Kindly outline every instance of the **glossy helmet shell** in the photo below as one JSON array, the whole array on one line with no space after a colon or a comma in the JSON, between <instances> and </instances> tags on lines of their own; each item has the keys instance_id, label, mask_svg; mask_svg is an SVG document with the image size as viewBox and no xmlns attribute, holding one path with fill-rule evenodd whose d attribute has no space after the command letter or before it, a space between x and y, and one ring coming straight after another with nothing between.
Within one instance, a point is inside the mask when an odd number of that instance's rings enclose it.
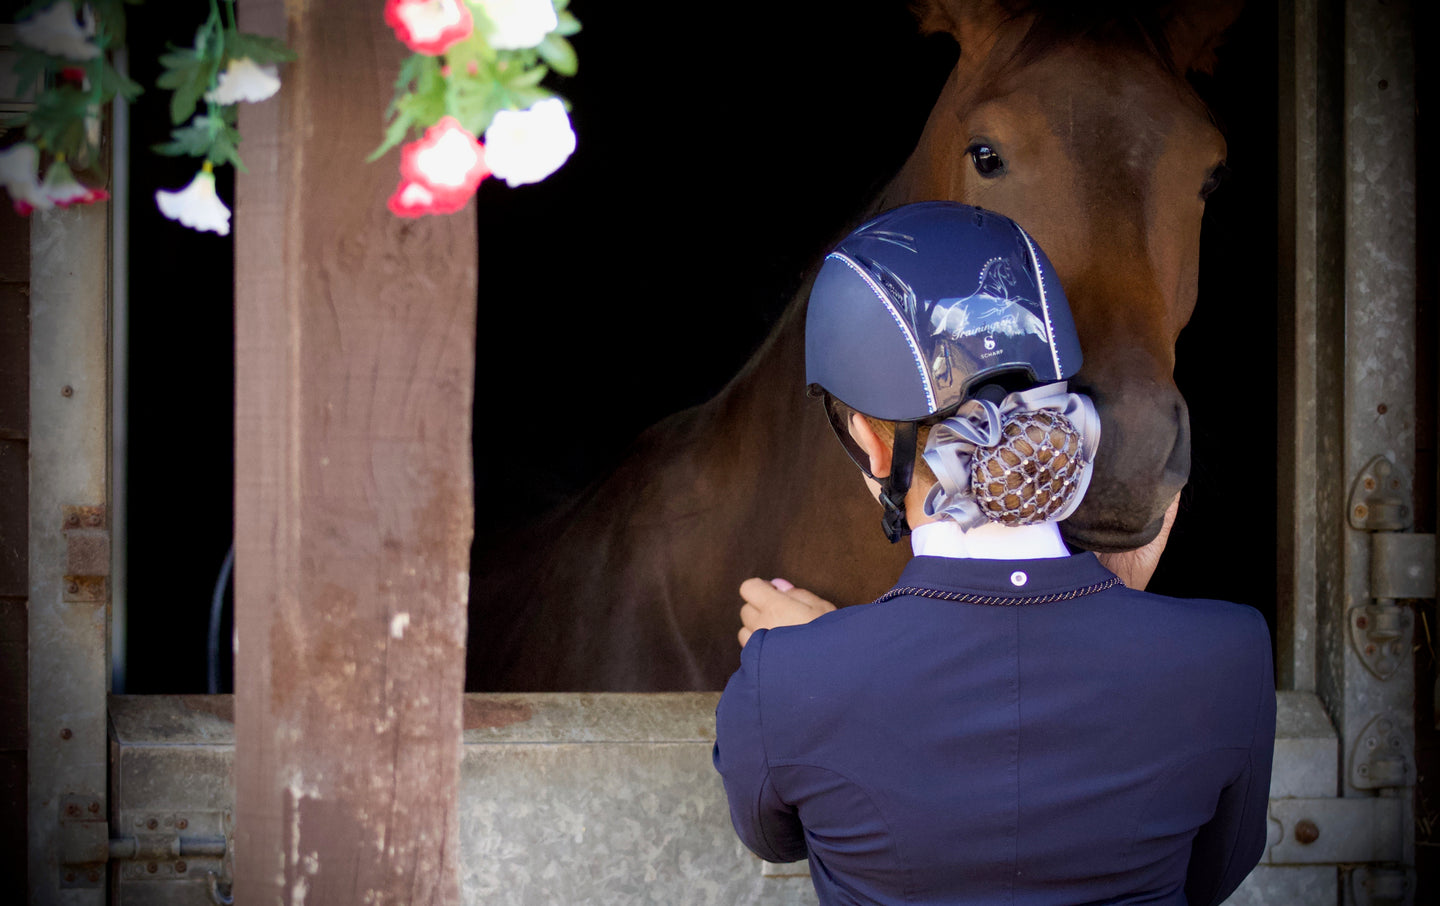
<instances>
[{"instance_id":1,"label":"glossy helmet shell","mask_svg":"<svg viewBox=\"0 0 1440 906\"><path fill-rule=\"evenodd\" d=\"M999 380L1010 390L1067 379L1079 371L1083 359L1068 303L1046 255L1021 227L1003 215L959 203L936 201L906 205L881 214L847 236L826 258L809 295L806 328L806 373L811 389L825 390L856 411L888 421L925 421L951 414L977 387Z\"/></svg>"}]
</instances>

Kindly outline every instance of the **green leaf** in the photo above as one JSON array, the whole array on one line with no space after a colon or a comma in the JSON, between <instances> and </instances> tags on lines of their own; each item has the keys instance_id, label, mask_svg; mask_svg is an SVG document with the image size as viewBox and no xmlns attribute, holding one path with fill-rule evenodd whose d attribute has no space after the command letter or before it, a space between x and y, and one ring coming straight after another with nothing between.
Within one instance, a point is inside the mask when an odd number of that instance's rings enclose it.
<instances>
[{"instance_id":1,"label":"green leaf","mask_svg":"<svg viewBox=\"0 0 1440 906\"><path fill-rule=\"evenodd\" d=\"M83 155L89 147L84 120L93 111L92 99L88 94L72 86L59 86L40 93L27 117L26 134L28 139L42 145L49 151L75 157Z\"/></svg>"},{"instance_id":2,"label":"green leaf","mask_svg":"<svg viewBox=\"0 0 1440 906\"><path fill-rule=\"evenodd\" d=\"M105 100L113 99L117 95L122 97L127 101L133 101L144 92L141 86L114 68L106 59L101 69L100 84L100 89Z\"/></svg>"},{"instance_id":3,"label":"green leaf","mask_svg":"<svg viewBox=\"0 0 1440 906\"><path fill-rule=\"evenodd\" d=\"M208 155L220 126L213 118L198 115L190 124L172 130L172 142L153 146L153 150L162 155L204 157Z\"/></svg>"},{"instance_id":4,"label":"green leaf","mask_svg":"<svg viewBox=\"0 0 1440 906\"><path fill-rule=\"evenodd\" d=\"M578 66L578 60L572 45L564 37L552 32L546 36L536 48L541 58L545 60L556 72L564 76L575 76Z\"/></svg>"},{"instance_id":5,"label":"green leaf","mask_svg":"<svg viewBox=\"0 0 1440 906\"><path fill-rule=\"evenodd\" d=\"M392 148L404 141L413 120L402 110L389 124L382 142L366 159L367 163L376 161Z\"/></svg>"},{"instance_id":6,"label":"green leaf","mask_svg":"<svg viewBox=\"0 0 1440 906\"><path fill-rule=\"evenodd\" d=\"M563 37L567 37L576 34L581 30L581 25L578 19L574 15L564 11L559 11L557 28L551 33Z\"/></svg>"},{"instance_id":7,"label":"green leaf","mask_svg":"<svg viewBox=\"0 0 1440 906\"><path fill-rule=\"evenodd\" d=\"M226 33L225 38L226 53L231 58L248 58L260 64L288 62L296 59L296 54L283 41L265 36L231 31Z\"/></svg>"},{"instance_id":8,"label":"green leaf","mask_svg":"<svg viewBox=\"0 0 1440 906\"><path fill-rule=\"evenodd\" d=\"M178 125L186 121L194 112L201 96L210 86L215 76L218 60L209 59L192 48L174 50L161 56L160 61L164 69L156 82L158 87L173 90L170 107L172 124Z\"/></svg>"},{"instance_id":9,"label":"green leaf","mask_svg":"<svg viewBox=\"0 0 1440 906\"><path fill-rule=\"evenodd\" d=\"M45 87L46 78L51 71L58 72L64 65L71 65L61 59L34 50L24 45L18 45L14 48L16 57L12 72L16 80L15 96L23 97L32 90L37 93Z\"/></svg>"},{"instance_id":10,"label":"green leaf","mask_svg":"<svg viewBox=\"0 0 1440 906\"><path fill-rule=\"evenodd\" d=\"M506 90L513 91L533 87L539 84L548 73L548 69L543 66L537 66L528 70L511 70L506 72L506 77L502 78L501 83Z\"/></svg>"}]
</instances>

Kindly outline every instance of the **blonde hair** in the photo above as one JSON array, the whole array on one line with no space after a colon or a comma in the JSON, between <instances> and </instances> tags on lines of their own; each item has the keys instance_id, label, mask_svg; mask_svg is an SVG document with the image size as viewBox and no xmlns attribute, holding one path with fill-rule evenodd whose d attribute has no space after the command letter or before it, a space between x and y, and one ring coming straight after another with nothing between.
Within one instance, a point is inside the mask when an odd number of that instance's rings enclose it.
<instances>
[{"instance_id":1,"label":"blonde hair","mask_svg":"<svg viewBox=\"0 0 1440 906\"><path fill-rule=\"evenodd\" d=\"M860 414L870 425L882 442L893 449L897 423L876 418L856 411L833 396L829 396L829 404L838 424L849 426L851 414ZM923 457L931 426L922 424L918 427L916 445L914 469L911 486L925 490L937 482L937 478Z\"/></svg>"}]
</instances>

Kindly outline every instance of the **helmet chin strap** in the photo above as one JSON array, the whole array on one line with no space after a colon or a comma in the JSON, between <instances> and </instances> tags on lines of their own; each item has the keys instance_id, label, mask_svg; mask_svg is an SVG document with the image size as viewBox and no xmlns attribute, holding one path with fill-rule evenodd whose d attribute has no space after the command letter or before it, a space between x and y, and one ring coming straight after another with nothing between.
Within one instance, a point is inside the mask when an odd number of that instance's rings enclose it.
<instances>
[{"instance_id":1,"label":"helmet chin strap","mask_svg":"<svg viewBox=\"0 0 1440 906\"><path fill-rule=\"evenodd\" d=\"M905 499L911 484L916 452L918 428L915 422L900 422L896 426L892 450L891 468L889 474L880 480L881 486L879 498L884 510L882 517L882 526L888 540L893 544L911 532L906 516Z\"/></svg>"}]
</instances>

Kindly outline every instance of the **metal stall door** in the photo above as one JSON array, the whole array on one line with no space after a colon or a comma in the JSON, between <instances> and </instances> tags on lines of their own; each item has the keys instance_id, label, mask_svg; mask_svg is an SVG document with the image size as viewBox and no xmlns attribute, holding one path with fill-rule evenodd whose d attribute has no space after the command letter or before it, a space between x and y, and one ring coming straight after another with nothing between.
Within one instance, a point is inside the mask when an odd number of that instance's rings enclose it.
<instances>
[{"instance_id":1,"label":"metal stall door","mask_svg":"<svg viewBox=\"0 0 1440 906\"><path fill-rule=\"evenodd\" d=\"M1434 536L1413 533L1412 479L1416 456L1416 322L1415 67L1412 3L1377 0L1294 0L1281 4L1281 247L1292 259L1281 263L1281 414L1278 673L1280 710L1270 808L1271 834L1264 860L1231 902L1278 904L1399 904L1415 902L1413 799L1415 775L1414 611L1404 602L1434 596Z\"/></svg>"}]
</instances>

